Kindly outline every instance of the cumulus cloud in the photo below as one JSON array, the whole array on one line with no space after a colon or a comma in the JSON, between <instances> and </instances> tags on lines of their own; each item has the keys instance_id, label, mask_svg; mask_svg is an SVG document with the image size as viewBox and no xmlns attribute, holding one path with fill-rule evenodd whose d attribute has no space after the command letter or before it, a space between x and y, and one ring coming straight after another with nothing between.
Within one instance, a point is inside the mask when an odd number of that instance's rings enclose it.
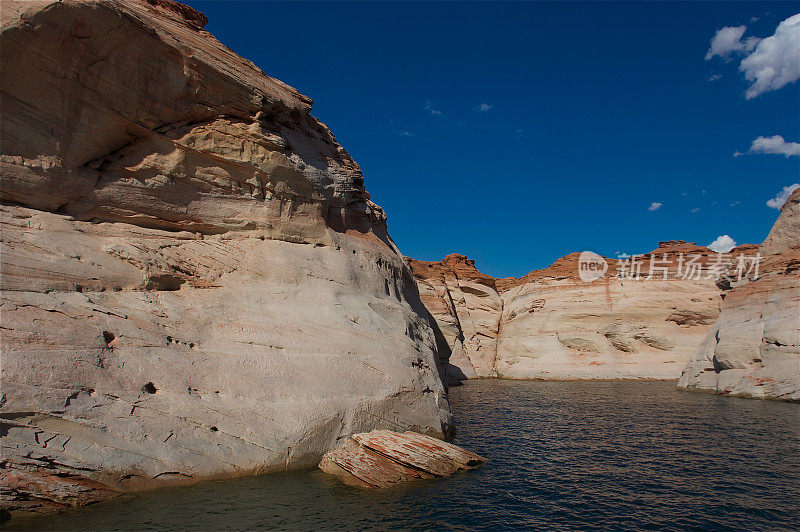
<instances>
[{"instance_id":1,"label":"cumulus cloud","mask_svg":"<svg viewBox=\"0 0 800 532\"><path fill-rule=\"evenodd\" d=\"M790 83L797 81L800 77L800 12L780 22L773 35L762 39L755 37L742 38L747 29L745 25L724 27L716 31L704 59L709 60L715 57L719 57L726 62L730 61L734 55L744 56L739 65L739 69L750 84L745 93L746 99L751 99L767 92L777 90ZM711 74L710 81L719 79L716 74Z\"/></svg>"},{"instance_id":2,"label":"cumulus cloud","mask_svg":"<svg viewBox=\"0 0 800 532\"><path fill-rule=\"evenodd\" d=\"M478 112L486 112L493 108L493 105L485 103L482 103L475 107Z\"/></svg>"},{"instance_id":3,"label":"cumulus cloud","mask_svg":"<svg viewBox=\"0 0 800 532\"><path fill-rule=\"evenodd\" d=\"M692 213L696 213L700 211L701 210L698 206L697 208L692 208L690 212Z\"/></svg>"},{"instance_id":4,"label":"cumulus cloud","mask_svg":"<svg viewBox=\"0 0 800 532\"><path fill-rule=\"evenodd\" d=\"M734 27L729 26L719 29L711 40L709 49L704 59L709 60L716 56L720 57L724 60L728 61L733 53L749 52L754 48L760 39L754 37L750 37L742 42L742 38L747 28L745 25Z\"/></svg>"},{"instance_id":5,"label":"cumulus cloud","mask_svg":"<svg viewBox=\"0 0 800 532\"><path fill-rule=\"evenodd\" d=\"M776 209L780 209L788 199L794 190L800 188L800 184L796 183L785 187L774 197L766 202L767 206Z\"/></svg>"},{"instance_id":6,"label":"cumulus cloud","mask_svg":"<svg viewBox=\"0 0 800 532\"><path fill-rule=\"evenodd\" d=\"M760 41L752 52L741 61L739 69L751 83L745 94L746 99L752 99L766 92L777 90L790 83L797 81L800 76L800 12L786 19L779 24L774 34Z\"/></svg>"},{"instance_id":7,"label":"cumulus cloud","mask_svg":"<svg viewBox=\"0 0 800 532\"><path fill-rule=\"evenodd\" d=\"M800 143L794 142L787 142L781 135L775 135L771 137L760 136L753 141L748 153L758 153L783 155L787 158L791 156L800 156Z\"/></svg>"},{"instance_id":8,"label":"cumulus cloud","mask_svg":"<svg viewBox=\"0 0 800 532\"><path fill-rule=\"evenodd\" d=\"M711 74L708 79L708 81L716 81L721 79L722 77L721 75L717 74Z\"/></svg>"},{"instance_id":9,"label":"cumulus cloud","mask_svg":"<svg viewBox=\"0 0 800 532\"><path fill-rule=\"evenodd\" d=\"M728 234L719 236L712 242L706 246L706 247L715 252L720 253L726 253L733 249L737 244Z\"/></svg>"},{"instance_id":10,"label":"cumulus cloud","mask_svg":"<svg viewBox=\"0 0 800 532\"><path fill-rule=\"evenodd\" d=\"M655 211L662 207L663 204L658 202L652 202L648 208L649 211Z\"/></svg>"}]
</instances>

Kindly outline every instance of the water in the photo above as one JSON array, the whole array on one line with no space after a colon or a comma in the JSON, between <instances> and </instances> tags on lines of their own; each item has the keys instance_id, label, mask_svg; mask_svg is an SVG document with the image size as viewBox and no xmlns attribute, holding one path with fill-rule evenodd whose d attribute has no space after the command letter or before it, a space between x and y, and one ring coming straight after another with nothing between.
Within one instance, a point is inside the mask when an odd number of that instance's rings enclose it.
<instances>
[{"instance_id":1,"label":"water","mask_svg":"<svg viewBox=\"0 0 800 532\"><path fill-rule=\"evenodd\" d=\"M101 530L328 529L495 529L776 530L797 529L800 517L800 409L798 405L677 392L672 382L544 382L476 381L451 390L451 403L459 425L456 442L491 459L481 468L445 479L433 480L382 491L367 491L346 487L318 471L214 482L126 497L52 517L13 525L15 529Z\"/></svg>"}]
</instances>

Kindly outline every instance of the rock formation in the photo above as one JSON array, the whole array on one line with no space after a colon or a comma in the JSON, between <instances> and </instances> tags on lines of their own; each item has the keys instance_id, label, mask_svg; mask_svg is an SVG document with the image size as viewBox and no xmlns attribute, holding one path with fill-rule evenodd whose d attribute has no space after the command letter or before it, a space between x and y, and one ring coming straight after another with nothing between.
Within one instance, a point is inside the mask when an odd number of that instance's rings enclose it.
<instances>
[{"instance_id":1,"label":"rock formation","mask_svg":"<svg viewBox=\"0 0 800 532\"><path fill-rule=\"evenodd\" d=\"M609 270L604 278L591 282L581 281L578 274L579 253L564 256L546 269L534 271L521 278L494 279L479 272L472 261L461 255L450 255L440 262L409 261L419 285L422 299L441 329L446 345L452 351L448 373L450 379L498 376L502 378L523 379L676 379L718 315L721 299L714 280L705 273L696 280L692 274L684 278L687 269L679 258L696 257L696 264L710 269L717 255L704 247L680 241L668 241L651 253L626 262L608 259ZM617 278L618 269L642 264L640 279ZM733 254L753 253L753 246L740 246ZM657 269L649 271L651 257Z\"/></svg>"},{"instance_id":2,"label":"rock formation","mask_svg":"<svg viewBox=\"0 0 800 532\"><path fill-rule=\"evenodd\" d=\"M455 377L468 378L496 376L495 367L497 348L497 338L503 306L503 302L497 289L495 279L479 272L473 261L462 255L448 255L442 262L426 262L407 259L418 282L420 295L424 304L436 321L447 345L442 350L450 349L450 371L456 370Z\"/></svg>"},{"instance_id":3,"label":"rock formation","mask_svg":"<svg viewBox=\"0 0 800 532\"><path fill-rule=\"evenodd\" d=\"M339 478L347 484L368 488L386 487L403 482L449 476L459 471L476 468L486 461L483 457L454 445L410 431L403 433L385 430L374 430L368 433L354 435L324 455L319 465L320 469Z\"/></svg>"},{"instance_id":4,"label":"rock formation","mask_svg":"<svg viewBox=\"0 0 800 532\"><path fill-rule=\"evenodd\" d=\"M360 169L325 126L310 115L311 100L242 59L201 28L207 22L201 13L170 0L3 1L1 34L2 192L2 459L3 508L13 512L44 510L94 501L124 491L209 478L312 466L345 436L379 427L441 436L451 430L449 408L437 370L436 340L410 271L388 235L383 211L368 199Z\"/></svg>"},{"instance_id":5,"label":"rock formation","mask_svg":"<svg viewBox=\"0 0 800 532\"><path fill-rule=\"evenodd\" d=\"M721 313L705 340L683 372L678 385L680 389L702 391L735 396L800 401L800 188L790 196L781 210L781 214L760 249L763 258L757 275L753 273L741 280L722 283L726 291Z\"/></svg>"}]
</instances>

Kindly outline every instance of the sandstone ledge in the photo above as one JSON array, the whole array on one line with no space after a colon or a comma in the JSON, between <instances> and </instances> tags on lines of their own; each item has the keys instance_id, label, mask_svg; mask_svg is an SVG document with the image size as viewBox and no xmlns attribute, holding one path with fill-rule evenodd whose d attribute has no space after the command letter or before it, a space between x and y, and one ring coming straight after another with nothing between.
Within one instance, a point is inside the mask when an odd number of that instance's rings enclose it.
<instances>
[{"instance_id":1,"label":"sandstone ledge","mask_svg":"<svg viewBox=\"0 0 800 532\"><path fill-rule=\"evenodd\" d=\"M319 465L320 469L341 479L345 484L369 488L387 487L398 483L416 480L450 476L458 471L472 469L486 462L485 458L456 446L431 437L408 431L401 433L385 430L374 430L368 433L356 434L349 438L341 445L325 454Z\"/></svg>"}]
</instances>

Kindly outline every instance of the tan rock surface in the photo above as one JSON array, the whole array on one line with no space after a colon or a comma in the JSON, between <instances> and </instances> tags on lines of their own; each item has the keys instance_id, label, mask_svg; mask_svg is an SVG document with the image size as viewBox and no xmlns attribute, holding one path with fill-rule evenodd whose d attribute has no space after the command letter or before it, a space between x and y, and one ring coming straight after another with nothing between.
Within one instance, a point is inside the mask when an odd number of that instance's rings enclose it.
<instances>
[{"instance_id":1,"label":"tan rock surface","mask_svg":"<svg viewBox=\"0 0 800 532\"><path fill-rule=\"evenodd\" d=\"M521 278L494 279L478 272L473 261L459 255L451 255L441 262L409 261L420 288L423 302L436 320L452 352L450 376L465 378L494 376L516 379L677 379L719 313L720 291L712 278L691 279L675 278L680 254L700 256L699 264L707 265L715 259L715 254L706 248L681 241L669 241L639 259L649 265L650 256L661 259L666 255L667 280L656 271L653 279L616 279L615 275L621 263L609 259L609 270L606 278L589 283L581 281L578 274L578 252L562 257L546 269L534 271ZM743 246L734 251L740 253L752 252L752 246ZM641 277L650 276L646 266Z\"/></svg>"},{"instance_id":2,"label":"tan rock surface","mask_svg":"<svg viewBox=\"0 0 800 532\"><path fill-rule=\"evenodd\" d=\"M502 301L496 289L495 280L489 276L480 273L475 267L474 262L462 255L455 254L447 256L441 263L431 263L409 259L409 263L417 279L422 300L437 322L451 352L449 363L456 371L455 375L468 378L496 376L494 368L496 356L497 338L502 312Z\"/></svg>"},{"instance_id":3,"label":"tan rock surface","mask_svg":"<svg viewBox=\"0 0 800 532\"><path fill-rule=\"evenodd\" d=\"M726 395L794 401L800 401L800 189L794 192L783 207L780 216L760 249L764 257L757 279L750 278L734 284L726 293L721 313L705 340L685 369L678 384L680 389L703 391Z\"/></svg>"},{"instance_id":4,"label":"tan rock surface","mask_svg":"<svg viewBox=\"0 0 800 532\"><path fill-rule=\"evenodd\" d=\"M325 454L319 464L319 468L328 473L338 477L347 484L368 488L386 487L403 482L449 476L459 471L472 469L487 461L483 457L454 445L424 435L409 431L402 433L386 430L374 430L368 433L357 434L348 439L341 445Z\"/></svg>"},{"instance_id":5,"label":"tan rock surface","mask_svg":"<svg viewBox=\"0 0 800 532\"><path fill-rule=\"evenodd\" d=\"M368 199L360 169L325 126L309 115L312 101L233 53L202 28L205 16L169 0L66 0L62 2L2 2L2 52L2 213L2 441L3 507L18 513L86 503L123 491L208 478L312 466L343 437L379 427L441 435L451 430L449 408L437 368L436 341L411 274L387 233L383 211Z\"/></svg>"}]
</instances>

